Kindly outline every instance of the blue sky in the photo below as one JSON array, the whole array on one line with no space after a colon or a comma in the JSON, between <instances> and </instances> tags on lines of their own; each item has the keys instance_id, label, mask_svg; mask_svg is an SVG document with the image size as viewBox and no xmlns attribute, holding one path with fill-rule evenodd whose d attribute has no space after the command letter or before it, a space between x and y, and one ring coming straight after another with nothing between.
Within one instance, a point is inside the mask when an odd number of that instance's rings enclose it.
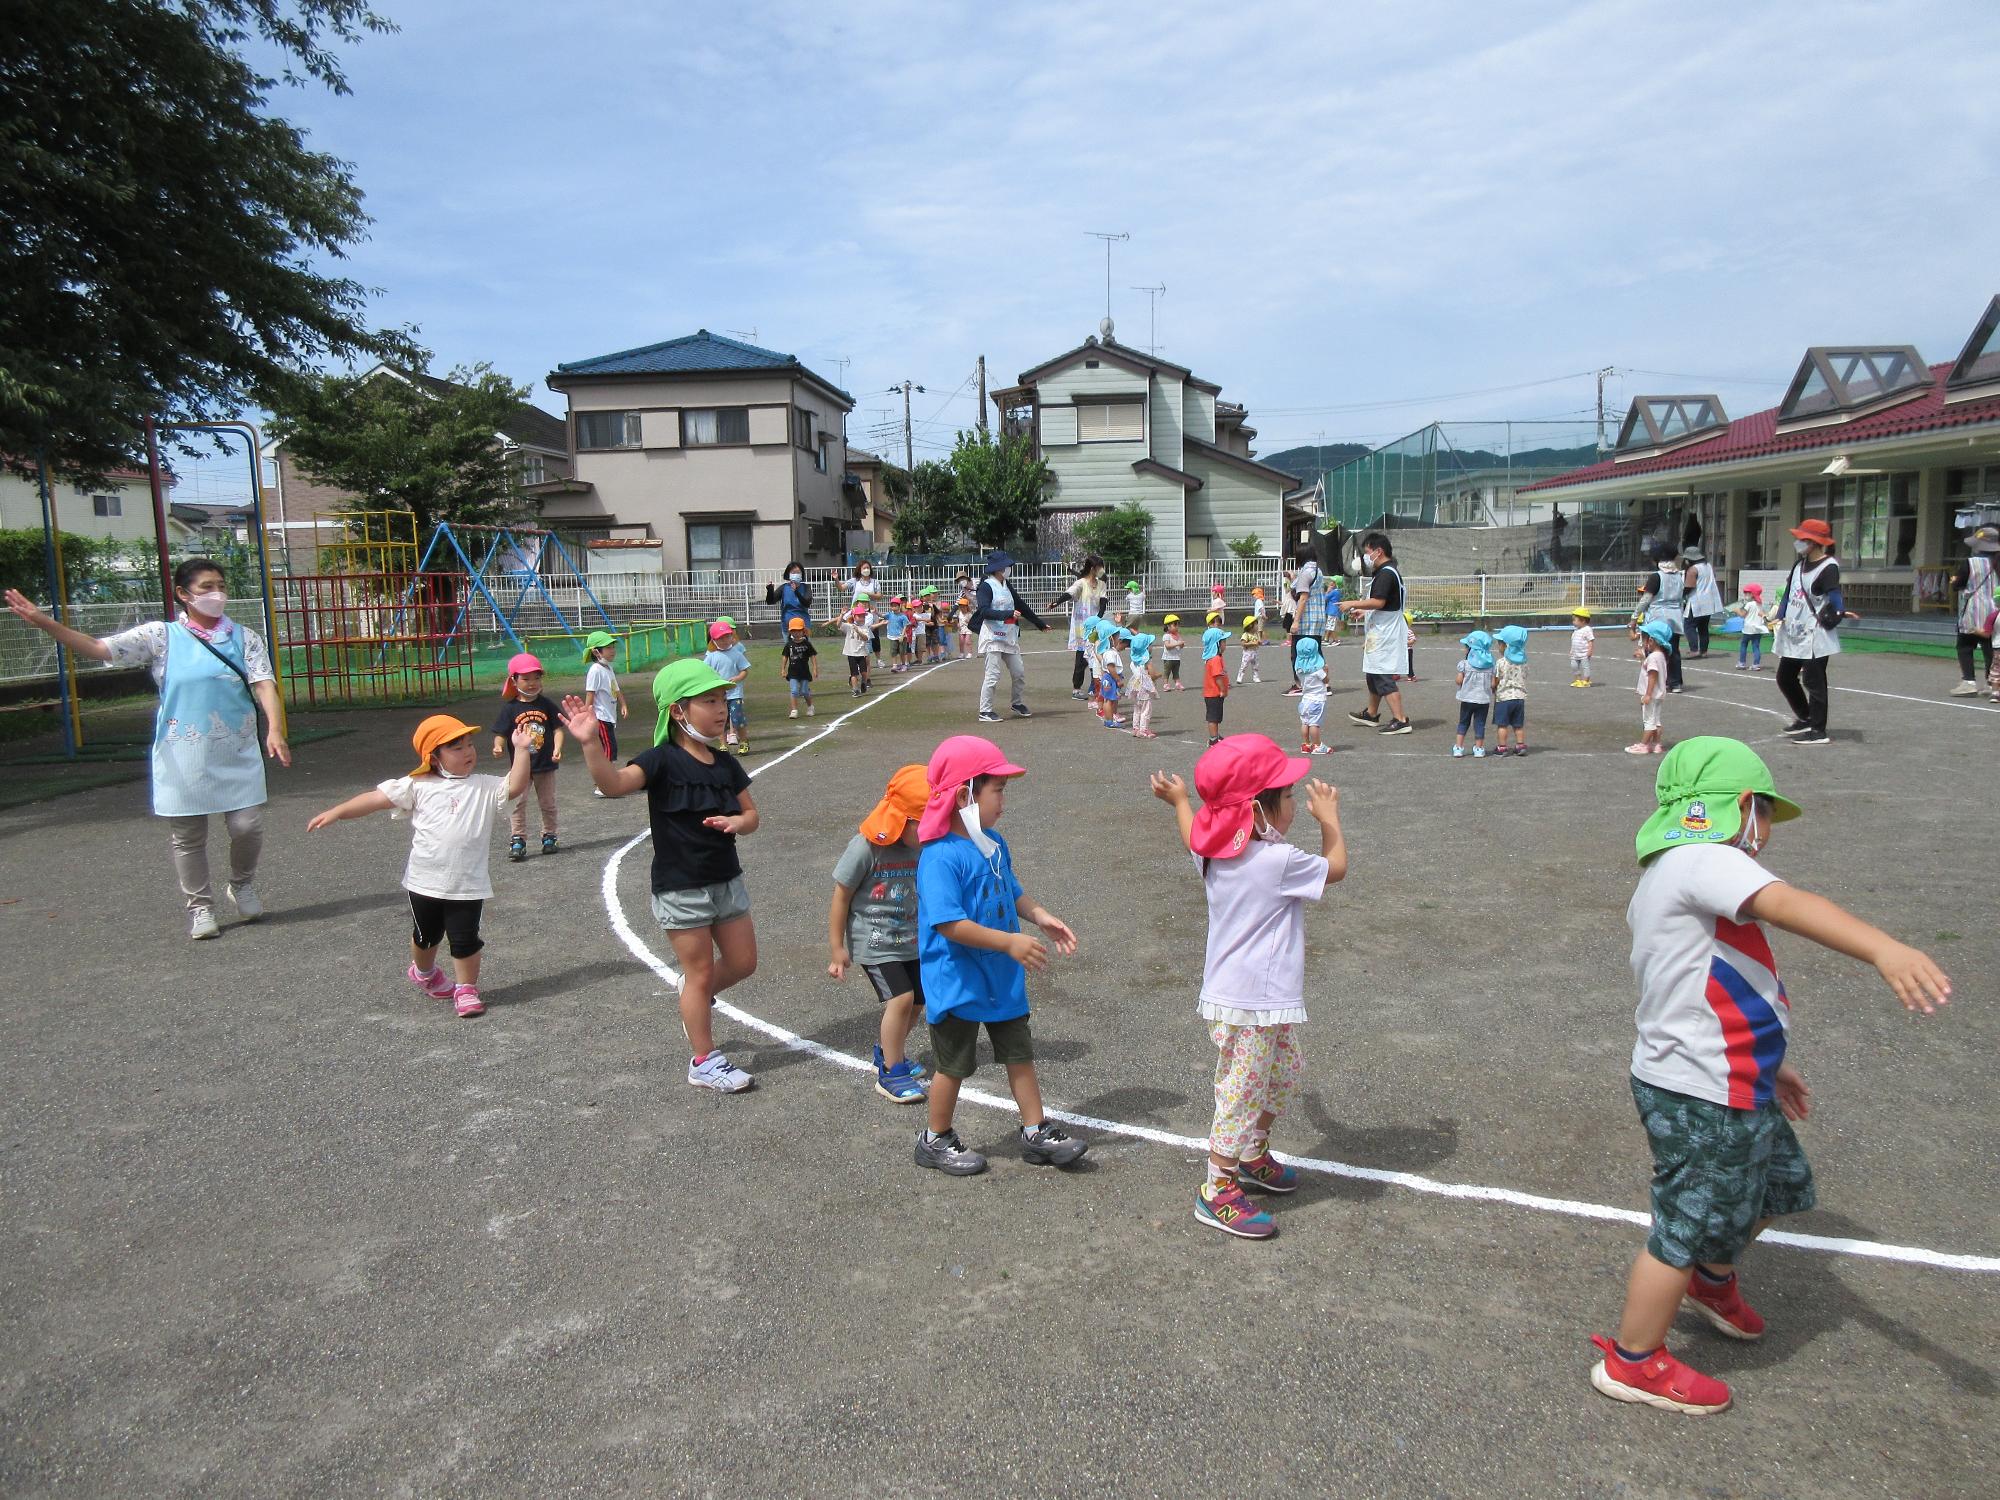
<instances>
[{"instance_id":1,"label":"blue sky","mask_svg":"<svg viewBox=\"0 0 2000 1500\"><path fill-rule=\"evenodd\" d=\"M920 457L975 418L967 377L983 352L995 385L1091 333L1104 310L1103 229L1132 235L1113 250L1112 307L1123 340L1147 343L1147 284L1161 284L1159 347L1249 405L1265 453L1306 441L1384 441L1436 417L1586 420L1599 365L1627 371L1610 384L1615 409L1638 392L1715 388L1734 413L1773 403L1808 343L1910 341L1932 362L1952 356L1999 281L2000 7L1974 0L1788 5L1661 3L1092 4L648 5L622 0L378 0L402 29L346 50L352 97L281 88L274 104L354 168L376 225L350 261L384 323L416 322L442 368L487 359L562 410L541 380L557 363L709 328L795 354L857 395L851 442L901 410L890 384L915 379Z\"/></svg>"}]
</instances>

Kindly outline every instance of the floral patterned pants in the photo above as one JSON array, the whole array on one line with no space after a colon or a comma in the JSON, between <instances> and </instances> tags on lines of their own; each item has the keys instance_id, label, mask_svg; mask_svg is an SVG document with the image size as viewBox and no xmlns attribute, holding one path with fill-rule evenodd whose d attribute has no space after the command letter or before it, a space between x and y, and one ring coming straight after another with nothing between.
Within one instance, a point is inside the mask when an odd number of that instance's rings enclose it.
<instances>
[{"instance_id":1,"label":"floral patterned pants","mask_svg":"<svg viewBox=\"0 0 2000 1500\"><path fill-rule=\"evenodd\" d=\"M1238 1160L1262 1133L1256 1129L1259 1114L1281 1115L1290 1102L1304 1068L1296 1023L1252 1026L1213 1021L1209 1031L1219 1053L1215 1082L1215 1112L1208 1143L1213 1155Z\"/></svg>"}]
</instances>

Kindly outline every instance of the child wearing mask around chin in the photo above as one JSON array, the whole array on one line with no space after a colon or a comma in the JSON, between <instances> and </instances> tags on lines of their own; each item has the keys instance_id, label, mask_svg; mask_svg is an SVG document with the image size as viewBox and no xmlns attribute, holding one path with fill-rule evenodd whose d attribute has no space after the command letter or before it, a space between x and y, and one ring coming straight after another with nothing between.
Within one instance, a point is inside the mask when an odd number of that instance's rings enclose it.
<instances>
[{"instance_id":1,"label":"child wearing mask around chin","mask_svg":"<svg viewBox=\"0 0 2000 1500\"><path fill-rule=\"evenodd\" d=\"M485 1010L478 986L483 945L479 930L484 900L492 896L489 866L492 827L499 812L520 802L529 785L537 735L532 725L519 721L512 730L513 759L506 778L474 774L478 765L477 729L449 715L434 715L420 722L411 740L420 760L415 770L317 814L307 825L309 832L382 810L411 819L413 839L403 881L413 918L408 979L429 997L451 1000L459 1018L477 1017ZM446 976L436 962L440 941L448 941L456 979Z\"/></svg>"},{"instance_id":2,"label":"child wearing mask around chin","mask_svg":"<svg viewBox=\"0 0 2000 1500\"><path fill-rule=\"evenodd\" d=\"M1237 1237L1266 1240L1278 1232L1270 1214L1247 1199L1245 1191L1283 1195L1297 1189L1297 1171L1269 1153L1268 1134L1295 1094L1304 1065L1297 1032L1304 1023L1304 902L1320 900L1326 887L1344 878L1347 862L1335 787L1316 780L1306 784L1307 810L1321 827L1321 853L1309 856L1286 840L1297 809L1294 788L1310 770L1307 758L1288 756L1265 735L1243 733L1202 754L1194 778L1203 805L1197 812L1179 775L1153 773L1152 793L1171 806L1206 890L1209 922L1204 977L1198 1006L1217 1051L1208 1173L1193 1206L1196 1220Z\"/></svg>"},{"instance_id":3,"label":"child wearing mask around chin","mask_svg":"<svg viewBox=\"0 0 2000 1500\"><path fill-rule=\"evenodd\" d=\"M581 741L589 774L608 799L646 793L653 846L651 880L653 916L670 940L681 976L678 1010L692 1052L687 1075L691 1086L732 1094L751 1088L754 1079L713 1045L712 1008L716 995L756 971L756 934L735 840L759 827L759 813L749 793L750 777L737 757L718 751L728 727L728 681L698 658L670 662L655 676L653 690L658 710L655 745L621 767L612 765L593 736ZM564 700L565 723L588 728L589 701L574 696Z\"/></svg>"}]
</instances>

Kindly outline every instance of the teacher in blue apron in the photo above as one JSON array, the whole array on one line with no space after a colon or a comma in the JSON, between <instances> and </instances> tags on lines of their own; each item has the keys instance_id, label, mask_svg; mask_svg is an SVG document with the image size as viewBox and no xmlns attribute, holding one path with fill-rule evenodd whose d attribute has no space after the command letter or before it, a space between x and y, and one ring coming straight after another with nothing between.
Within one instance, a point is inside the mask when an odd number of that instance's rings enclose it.
<instances>
[{"instance_id":1,"label":"teacher in blue apron","mask_svg":"<svg viewBox=\"0 0 2000 1500\"><path fill-rule=\"evenodd\" d=\"M1630 633L1635 640L1641 626L1655 622L1665 623L1672 635L1664 642L1667 661L1666 688L1669 693L1682 693L1684 680L1679 642L1686 629L1684 614L1687 590L1685 566L1679 556L1670 554L1659 559L1655 571L1643 582L1630 624Z\"/></svg>"},{"instance_id":2,"label":"teacher in blue apron","mask_svg":"<svg viewBox=\"0 0 2000 1500\"><path fill-rule=\"evenodd\" d=\"M228 617L224 573L214 560L191 557L176 568L172 581L183 610L174 622L151 621L108 638L98 639L55 621L15 590L6 590L5 602L15 615L84 658L147 669L161 692L151 755L152 811L168 821L174 862L194 940L219 936L207 851L209 818L222 814L229 838L229 894L238 913L248 922L264 915L254 884L263 838L266 795L263 755L291 765L268 649L260 636ZM259 708L269 728L259 735Z\"/></svg>"}]
</instances>

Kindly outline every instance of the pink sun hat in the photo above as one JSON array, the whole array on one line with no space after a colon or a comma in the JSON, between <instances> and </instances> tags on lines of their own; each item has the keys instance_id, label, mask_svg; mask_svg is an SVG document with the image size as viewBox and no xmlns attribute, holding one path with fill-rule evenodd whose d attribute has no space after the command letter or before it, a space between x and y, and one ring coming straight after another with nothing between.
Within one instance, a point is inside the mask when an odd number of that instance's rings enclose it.
<instances>
[{"instance_id":1,"label":"pink sun hat","mask_svg":"<svg viewBox=\"0 0 2000 1500\"><path fill-rule=\"evenodd\" d=\"M1024 769L1009 762L996 744L979 736L960 735L944 739L933 754L926 769L930 790L919 826L919 843L928 843L949 833L959 789L981 775L1018 776L1026 774Z\"/></svg>"},{"instance_id":2,"label":"pink sun hat","mask_svg":"<svg viewBox=\"0 0 2000 1500\"><path fill-rule=\"evenodd\" d=\"M520 696L514 686L515 675L544 672L544 667L540 660L532 654L518 653L510 659L507 666L507 681L503 684L502 697L508 700L517 700Z\"/></svg>"},{"instance_id":3,"label":"pink sun hat","mask_svg":"<svg viewBox=\"0 0 2000 1500\"><path fill-rule=\"evenodd\" d=\"M1188 839L1193 853L1206 858L1229 858L1241 853L1252 836L1254 825L1252 806L1260 792L1292 785L1308 774L1312 763L1305 757L1287 755L1274 741L1260 734L1239 734L1220 741L1201 756L1195 768L1195 788L1201 802Z\"/></svg>"},{"instance_id":4,"label":"pink sun hat","mask_svg":"<svg viewBox=\"0 0 2000 1500\"><path fill-rule=\"evenodd\" d=\"M732 625L718 621L708 627L708 637L711 642L719 640L734 633Z\"/></svg>"}]
</instances>

